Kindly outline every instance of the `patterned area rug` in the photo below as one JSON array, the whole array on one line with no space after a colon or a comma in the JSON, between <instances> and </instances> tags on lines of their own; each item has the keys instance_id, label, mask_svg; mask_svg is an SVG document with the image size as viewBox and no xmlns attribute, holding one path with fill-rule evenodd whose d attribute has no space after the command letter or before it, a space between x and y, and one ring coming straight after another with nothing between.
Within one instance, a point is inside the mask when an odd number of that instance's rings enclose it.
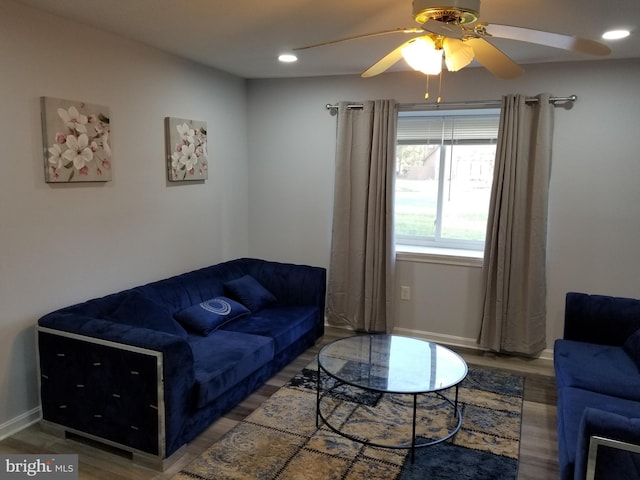
<instances>
[{"instance_id":1,"label":"patterned area rug","mask_svg":"<svg viewBox=\"0 0 640 480\"><path fill-rule=\"evenodd\" d=\"M230 479L263 480L355 480L492 479L509 480L517 478L524 378L517 375L470 366L468 375L459 388L459 400L463 418L461 431L445 442L416 450L414 463L410 461L409 450L370 447L337 435L325 426L316 429L316 363L312 362L243 421L175 476L171 480L226 480ZM322 412L332 425L345 429L351 434L378 444L409 445L411 433L412 396L370 394L344 385L334 389L322 401ZM450 404L437 395L419 396L418 442L441 437L457 423ZM448 398L455 399L455 389L443 392ZM322 381L325 389L334 386Z\"/></svg>"}]
</instances>

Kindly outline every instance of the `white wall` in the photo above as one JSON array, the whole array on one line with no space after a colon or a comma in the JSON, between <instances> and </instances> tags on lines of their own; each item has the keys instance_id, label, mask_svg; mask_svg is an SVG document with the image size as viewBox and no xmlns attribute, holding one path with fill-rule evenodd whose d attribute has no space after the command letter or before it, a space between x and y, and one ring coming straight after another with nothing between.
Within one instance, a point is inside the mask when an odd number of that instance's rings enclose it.
<instances>
[{"instance_id":1,"label":"white wall","mask_svg":"<svg viewBox=\"0 0 640 480\"><path fill-rule=\"evenodd\" d=\"M29 421L37 414L38 399L34 325L39 317L53 309L171 275L248 254L248 215L246 125L246 86L244 80L185 61L132 42L6 1L0 2L0 105L0 165L0 376L0 436ZM112 129L113 181L102 184L48 185L44 181L39 96L79 100L110 106ZM164 118L168 116L207 121L210 165L208 181L170 186L166 181L164 142Z\"/></svg>"},{"instance_id":2,"label":"white wall","mask_svg":"<svg viewBox=\"0 0 640 480\"><path fill-rule=\"evenodd\" d=\"M552 348L554 339L562 335L565 292L572 290L640 298L640 187L640 136L637 132L640 116L640 60L527 65L525 76L516 80L497 80L483 69L469 68L443 77L443 102L453 102L498 99L506 93L538 94L545 91L558 96L575 94L579 97L572 109L556 108L553 162L550 193L548 260L548 314L547 347ZM402 103L424 103L424 77L415 73L390 73L364 80L356 76L277 80L254 80L249 82L249 127L250 251L257 256L304 260L328 267L330 248L336 118L325 109L325 104L343 100L357 101L380 98L393 98ZM396 326L400 332L422 334L454 343L474 345L479 330L481 298L481 268L401 261L398 265L398 285L410 285L413 291L412 300L397 302Z\"/></svg>"}]
</instances>

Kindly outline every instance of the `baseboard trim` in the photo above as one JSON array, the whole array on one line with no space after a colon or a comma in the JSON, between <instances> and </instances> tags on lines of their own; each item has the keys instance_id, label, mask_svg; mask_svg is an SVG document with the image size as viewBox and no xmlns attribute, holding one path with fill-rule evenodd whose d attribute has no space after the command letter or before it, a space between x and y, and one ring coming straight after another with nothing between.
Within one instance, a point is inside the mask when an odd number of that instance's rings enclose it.
<instances>
[{"instance_id":1,"label":"baseboard trim","mask_svg":"<svg viewBox=\"0 0 640 480\"><path fill-rule=\"evenodd\" d=\"M490 351L479 346L475 338L468 338L423 331L396 327L393 330L394 335L395 334L420 338L447 346L467 348L483 351ZM549 361L553 360L553 349L544 349L537 358L541 360Z\"/></svg>"},{"instance_id":2,"label":"baseboard trim","mask_svg":"<svg viewBox=\"0 0 640 480\"><path fill-rule=\"evenodd\" d=\"M41 407L37 407L16 417L0 425L0 441L36 423L41 420Z\"/></svg>"}]
</instances>

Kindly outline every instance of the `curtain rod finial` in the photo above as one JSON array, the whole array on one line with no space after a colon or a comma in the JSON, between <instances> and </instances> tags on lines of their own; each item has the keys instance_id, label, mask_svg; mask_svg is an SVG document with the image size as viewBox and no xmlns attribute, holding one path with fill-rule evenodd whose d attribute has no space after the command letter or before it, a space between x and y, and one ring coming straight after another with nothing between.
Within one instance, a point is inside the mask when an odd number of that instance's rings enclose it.
<instances>
[{"instance_id":1,"label":"curtain rod finial","mask_svg":"<svg viewBox=\"0 0 640 480\"><path fill-rule=\"evenodd\" d=\"M337 115L338 113L339 106L336 104L329 104L329 103L325 105L325 107L328 111L329 109L330 114L333 116Z\"/></svg>"}]
</instances>

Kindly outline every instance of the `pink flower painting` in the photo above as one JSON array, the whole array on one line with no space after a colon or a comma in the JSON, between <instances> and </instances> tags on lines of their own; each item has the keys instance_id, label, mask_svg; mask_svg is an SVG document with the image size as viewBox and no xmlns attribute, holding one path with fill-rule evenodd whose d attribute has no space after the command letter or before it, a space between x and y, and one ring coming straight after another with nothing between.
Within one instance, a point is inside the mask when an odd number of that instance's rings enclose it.
<instances>
[{"instance_id":1,"label":"pink flower painting","mask_svg":"<svg viewBox=\"0 0 640 480\"><path fill-rule=\"evenodd\" d=\"M205 122L167 117L165 121L167 142L167 164L169 181L180 181L203 180L208 179L207 128Z\"/></svg>"},{"instance_id":2,"label":"pink flower painting","mask_svg":"<svg viewBox=\"0 0 640 480\"><path fill-rule=\"evenodd\" d=\"M109 108L84 102L41 97L44 155L45 181L49 183L107 181L111 180L111 149L109 141L110 123Z\"/></svg>"}]
</instances>

